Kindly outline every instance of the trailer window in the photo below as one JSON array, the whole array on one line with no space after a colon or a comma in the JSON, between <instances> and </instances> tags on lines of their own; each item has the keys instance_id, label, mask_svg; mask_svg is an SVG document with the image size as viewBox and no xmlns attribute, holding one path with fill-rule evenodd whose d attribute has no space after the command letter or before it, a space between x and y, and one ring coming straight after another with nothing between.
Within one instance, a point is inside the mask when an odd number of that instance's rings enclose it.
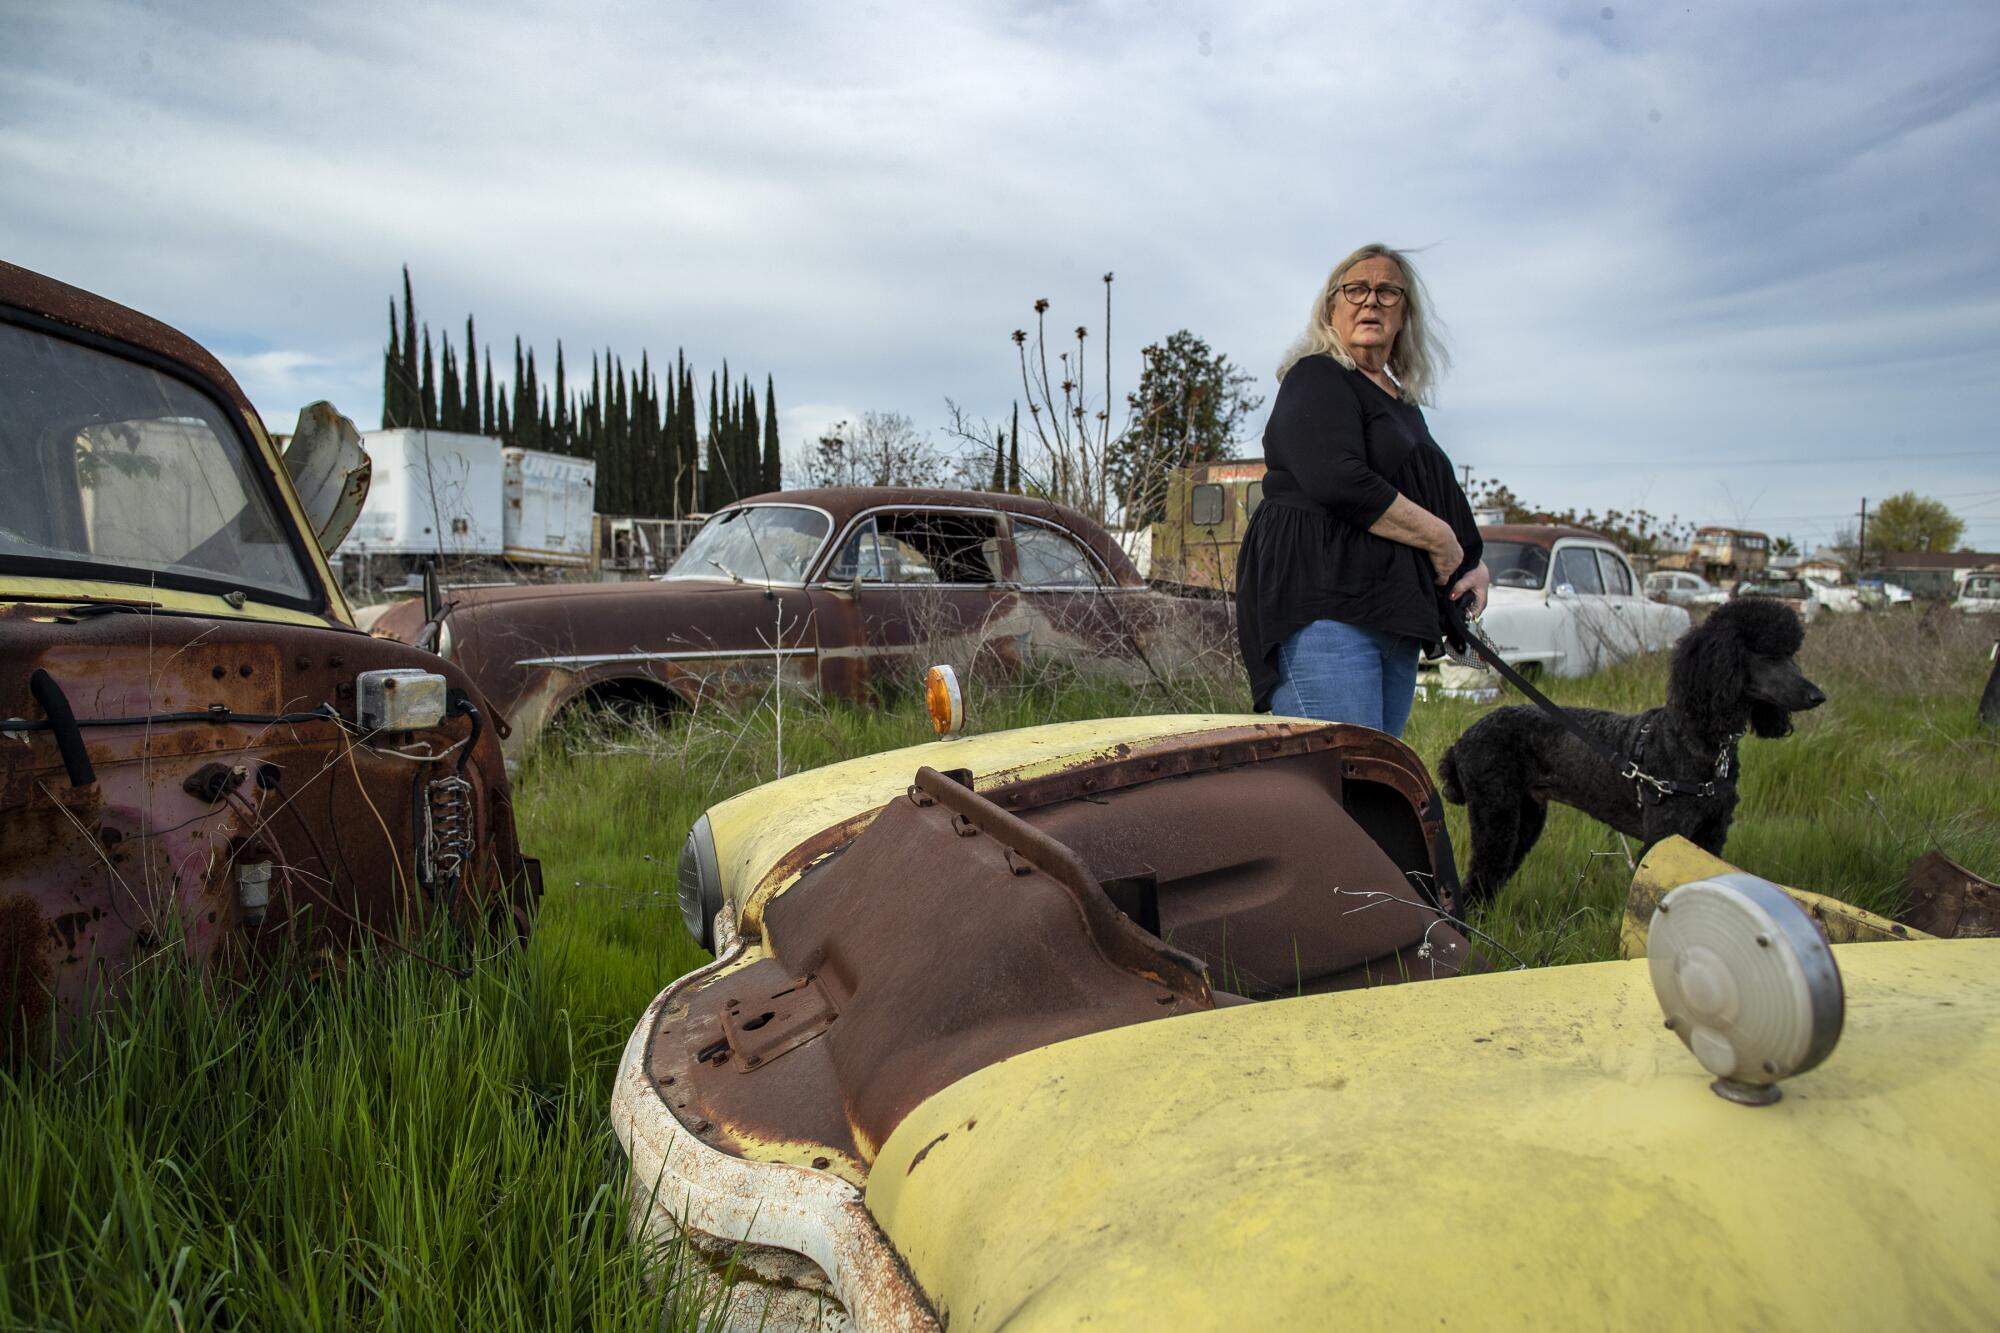
<instances>
[{"instance_id":1,"label":"trailer window","mask_svg":"<svg viewBox=\"0 0 2000 1333\"><path fill-rule=\"evenodd\" d=\"M1190 518L1192 523L1198 526L1212 526L1221 523L1223 515L1223 488L1218 484L1200 484L1192 489L1190 504Z\"/></svg>"}]
</instances>

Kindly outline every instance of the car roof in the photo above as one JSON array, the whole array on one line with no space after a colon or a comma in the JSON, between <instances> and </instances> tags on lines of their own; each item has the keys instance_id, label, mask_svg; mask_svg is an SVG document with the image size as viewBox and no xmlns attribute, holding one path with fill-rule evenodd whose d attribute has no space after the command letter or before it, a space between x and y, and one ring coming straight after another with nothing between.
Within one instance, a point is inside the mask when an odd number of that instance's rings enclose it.
<instances>
[{"instance_id":1,"label":"car roof","mask_svg":"<svg viewBox=\"0 0 2000 1333\"><path fill-rule=\"evenodd\" d=\"M1569 525L1553 524L1498 524L1485 526L1479 529L1483 540L1512 542L1552 549L1560 540L1569 539L1589 540L1615 546L1613 542L1601 533Z\"/></svg>"},{"instance_id":2,"label":"car roof","mask_svg":"<svg viewBox=\"0 0 2000 1333\"><path fill-rule=\"evenodd\" d=\"M92 335L120 342L190 368L213 383L240 410L255 416L253 407L229 373L204 347L174 328L113 301L4 261L0 261L0 303Z\"/></svg>"},{"instance_id":3,"label":"car roof","mask_svg":"<svg viewBox=\"0 0 2000 1333\"><path fill-rule=\"evenodd\" d=\"M1120 583L1136 585L1144 582L1126 554L1098 523L1073 508L1036 497L965 489L898 487L827 487L767 492L745 498L737 504L801 504L821 508L833 516L836 531L865 510L885 506L905 506L991 509L1053 523L1083 541Z\"/></svg>"}]
</instances>

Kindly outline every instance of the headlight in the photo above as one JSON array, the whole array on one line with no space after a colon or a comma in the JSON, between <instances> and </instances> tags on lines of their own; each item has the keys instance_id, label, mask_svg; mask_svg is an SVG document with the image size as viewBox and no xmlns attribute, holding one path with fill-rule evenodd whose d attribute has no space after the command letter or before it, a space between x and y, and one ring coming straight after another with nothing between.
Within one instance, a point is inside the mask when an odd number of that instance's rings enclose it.
<instances>
[{"instance_id":1,"label":"headlight","mask_svg":"<svg viewBox=\"0 0 2000 1333\"><path fill-rule=\"evenodd\" d=\"M714 920L723 907L723 896L715 849L708 817L704 813L693 825L681 850L677 871L677 889L683 920L691 936L705 949L714 951Z\"/></svg>"}]
</instances>

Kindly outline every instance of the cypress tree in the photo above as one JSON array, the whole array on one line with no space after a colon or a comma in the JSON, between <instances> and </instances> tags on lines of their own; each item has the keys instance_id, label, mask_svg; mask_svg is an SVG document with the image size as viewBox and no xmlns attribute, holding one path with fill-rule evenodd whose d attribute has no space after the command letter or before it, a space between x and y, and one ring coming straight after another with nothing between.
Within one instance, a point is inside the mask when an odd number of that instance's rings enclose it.
<instances>
[{"instance_id":1,"label":"cypress tree","mask_svg":"<svg viewBox=\"0 0 2000 1333\"><path fill-rule=\"evenodd\" d=\"M464 407L461 417L461 429L474 434L483 433L477 344L475 336L473 317L468 313L466 329L467 343L465 366L465 394Z\"/></svg>"},{"instance_id":2,"label":"cypress tree","mask_svg":"<svg viewBox=\"0 0 2000 1333\"><path fill-rule=\"evenodd\" d=\"M768 373L764 418L763 441L763 484L766 490L775 492L783 488L782 467L773 381Z\"/></svg>"},{"instance_id":3,"label":"cypress tree","mask_svg":"<svg viewBox=\"0 0 2000 1333\"><path fill-rule=\"evenodd\" d=\"M426 322L423 329L423 346L420 385L420 423L427 429L435 429L437 421L437 398L433 367L433 356L431 339Z\"/></svg>"},{"instance_id":4,"label":"cypress tree","mask_svg":"<svg viewBox=\"0 0 2000 1333\"><path fill-rule=\"evenodd\" d=\"M526 353L524 399L517 411L517 434L521 437L519 441L524 447L540 450L547 448L539 429L544 416L545 401L540 388L533 347L528 347Z\"/></svg>"},{"instance_id":5,"label":"cypress tree","mask_svg":"<svg viewBox=\"0 0 2000 1333\"><path fill-rule=\"evenodd\" d=\"M518 431L524 430L528 414L524 409L526 405L526 380L521 339L517 334L515 341L515 366L512 384L512 398L511 419L514 429L508 433L507 442L511 444L522 443Z\"/></svg>"},{"instance_id":6,"label":"cypress tree","mask_svg":"<svg viewBox=\"0 0 2000 1333\"><path fill-rule=\"evenodd\" d=\"M706 486L702 486L702 507L712 511L729 503L723 488L728 484L722 473L716 451L722 442L722 411L718 406L718 395L716 391L716 372L708 371L708 471L706 475Z\"/></svg>"},{"instance_id":7,"label":"cypress tree","mask_svg":"<svg viewBox=\"0 0 2000 1333\"><path fill-rule=\"evenodd\" d=\"M998 492L1006 490L1006 455L1007 441L1006 432L1003 430L997 433L995 441L995 455L989 487L992 491Z\"/></svg>"},{"instance_id":8,"label":"cypress tree","mask_svg":"<svg viewBox=\"0 0 2000 1333\"><path fill-rule=\"evenodd\" d=\"M483 433L487 435L497 437L502 433L496 414L496 394L489 347L485 354L485 375L483 387Z\"/></svg>"},{"instance_id":9,"label":"cypress tree","mask_svg":"<svg viewBox=\"0 0 2000 1333\"><path fill-rule=\"evenodd\" d=\"M438 428L449 433L459 431L459 418L462 405L459 388L454 349L447 339L440 338L441 357Z\"/></svg>"},{"instance_id":10,"label":"cypress tree","mask_svg":"<svg viewBox=\"0 0 2000 1333\"><path fill-rule=\"evenodd\" d=\"M1012 425L1009 435L1008 469L1005 489L1010 493L1021 494L1021 482L1019 448L1020 441L1018 407L1018 400L1013 405Z\"/></svg>"},{"instance_id":11,"label":"cypress tree","mask_svg":"<svg viewBox=\"0 0 2000 1333\"><path fill-rule=\"evenodd\" d=\"M561 340L557 340L556 353L555 386L554 392L555 408L553 448L560 453L573 454L577 452L568 407L565 374L565 365Z\"/></svg>"},{"instance_id":12,"label":"cypress tree","mask_svg":"<svg viewBox=\"0 0 2000 1333\"><path fill-rule=\"evenodd\" d=\"M398 401L399 425L419 425L419 370L415 310L409 269L406 263L403 267L404 296L402 360Z\"/></svg>"},{"instance_id":13,"label":"cypress tree","mask_svg":"<svg viewBox=\"0 0 2000 1333\"><path fill-rule=\"evenodd\" d=\"M494 434L504 441L511 443L512 429L510 414L506 397L500 397L497 402L497 411Z\"/></svg>"},{"instance_id":14,"label":"cypress tree","mask_svg":"<svg viewBox=\"0 0 2000 1333\"><path fill-rule=\"evenodd\" d=\"M397 391L398 378L401 367L401 354L395 302L392 296L389 308L390 340L384 355L382 419L382 429L390 429L402 424L398 414L399 401Z\"/></svg>"},{"instance_id":15,"label":"cypress tree","mask_svg":"<svg viewBox=\"0 0 2000 1333\"><path fill-rule=\"evenodd\" d=\"M761 434L754 391L746 375L743 387L741 433L741 449L744 462L743 474L744 479L743 490L747 493L760 493L763 489L763 471L760 452Z\"/></svg>"}]
</instances>

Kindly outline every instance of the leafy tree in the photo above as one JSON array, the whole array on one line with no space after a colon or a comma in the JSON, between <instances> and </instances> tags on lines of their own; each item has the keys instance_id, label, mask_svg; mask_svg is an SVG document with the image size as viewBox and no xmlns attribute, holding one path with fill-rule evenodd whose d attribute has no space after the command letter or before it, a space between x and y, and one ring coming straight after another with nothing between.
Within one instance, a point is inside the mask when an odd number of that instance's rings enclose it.
<instances>
[{"instance_id":1,"label":"leafy tree","mask_svg":"<svg viewBox=\"0 0 2000 1333\"><path fill-rule=\"evenodd\" d=\"M1162 519L1169 475L1173 470L1231 456L1247 417L1262 404L1262 397L1248 390L1254 379L1185 328L1142 350L1143 368L1138 389L1127 398L1133 412L1132 425L1110 452L1110 471L1128 527Z\"/></svg>"},{"instance_id":2,"label":"leafy tree","mask_svg":"<svg viewBox=\"0 0 2000 1333\"><path fill-rule=\"evenodd\" d=\"M1777 557L1794 557L1800 554L1797 544L1790 536L1779 536L1772 539L1770 550L1770 554Z\"/></svg>"},{"instance_id":3,"label":"leafy tree","mask_svg":"<svg viewBox=\"0 0 2000 1333\"><path fill-rule=\"evenodd\" d=\"M1877 552L1948 552L1958 547L1965 525L1940 501L1907 491L1883 500L1876 511L1868 517L1865 541Z\"/></svg>"}]
</instances>

